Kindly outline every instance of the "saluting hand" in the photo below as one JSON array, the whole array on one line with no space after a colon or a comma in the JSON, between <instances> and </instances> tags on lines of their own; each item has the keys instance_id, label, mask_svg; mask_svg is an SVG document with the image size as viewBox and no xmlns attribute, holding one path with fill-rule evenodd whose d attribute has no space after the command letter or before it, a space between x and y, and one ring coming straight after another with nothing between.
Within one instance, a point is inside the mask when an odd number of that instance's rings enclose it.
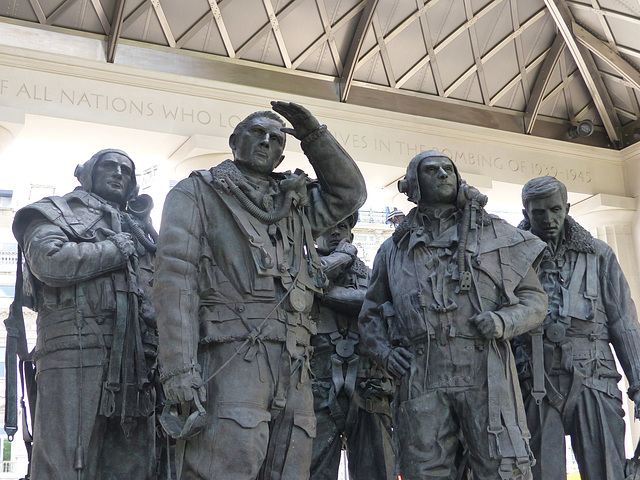
<instances>
[{"instance_id":1,"label":"saluting hand","mask_svg":"<svg viewBox=\"0 0 640 480\"><path fill-rule=\"evenodd\" d=\"M272 101L271 104L273 110L287 119L294 128L285 128L280 129L285 133L290 134L299 140L302 140L318 128L320 124L314 116L304 107L298 104L290 102Z\"/></svg>"}]
</instances>

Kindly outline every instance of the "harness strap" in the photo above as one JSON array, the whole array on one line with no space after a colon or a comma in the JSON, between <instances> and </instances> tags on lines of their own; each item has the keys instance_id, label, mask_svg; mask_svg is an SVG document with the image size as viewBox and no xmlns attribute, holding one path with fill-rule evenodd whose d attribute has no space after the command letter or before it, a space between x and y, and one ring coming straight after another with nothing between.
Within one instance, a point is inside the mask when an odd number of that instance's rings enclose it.
<instances>
[{"instance_id":1,"label":"harness strap","mask_svg":"<svg viewBox=\"0 0 640 480\"><path fill-rule=\"evenodd\" d=\"M328 403L329 412L331 417L335 423L338 429L341 433L345 432L347 424L347 417L340 406L337 400L337 395L335 387L332 385L329 390Z\"/></svg>"},{"instance_id":2,"label":"harness strap","mask_svg":"<svg viewBox=\"0 0 640 480\"><path fill-rule=\"evenodd\" d=\"M545 381L545 376L543 346L543 328L540 326L530 332L531 340L532 357L531 361L532 365L532 374L533 386L531 394L537 405L540 405L546 394Z\"/></svg>"},{"instance_id":3,"label":"harness strap","mask_svg":"<svg viewBox=\"0 0 640 480\"><path fill-rule=\"evenodd\" d=\"M587 268L587 261L586 259L587 255L580 253L578 256L570 277L568 288L562 288L562 301L559 310L559 315L564 319L568 318L568 314L571 310L570 301L571 303L573 295L578 294ZM563 323L567 323L565 320Z\"/></svg>"},{"instance_id":4,"label":"harness strap","mask_svg":"<svg viewBox=\"0 0 640 480\"><path fill-rule=\"evenodd\" d=\"M100 412L104 417L110 417L116 412L115 394L121 390L120 376L123 357L124 347L129 309L128 290L124 276L115 274L113 278L116 295L116 309L113 338L110 359L107 373L107 377L103 385Z\"/></svg>"},{"instance_id":5,"label":"harness strap","mask_svg":"<svg viewBox=\"0 0 640 480\"><path fill-rule=\"evenodd\" d=\"M336 354L331 355L332 377L332 385L334 390L336 394L340 392L344 387L345 381L342 370L343 359Z\"/></svg>"},{"instance_id":6,"label":"harness strap","mask_svg":"<svg viewBox=\"0 0 640 480\"><path fill-rule=\"evenodd\" d=\"M507 369L512 376L518 374L513 371L513 360L509 348L504 349L507 354L507 358L502 358L495 339L491 341L487 357L487 363L489 423L487 430L494 440L489 442L490 456L501 461L499 474L502 480L512 479L514 463L522 473L530 467L531 462L525 438L529 436L522 416L523 408L521 401L518 396L508 391ZM515 398L515 406L510 402ZM513 412L514 406L518 412Z\"/></svg>"},{"instance_id":7,"label":"harness strap","mask_svg":"<svg viewBox=\"0 0 640 480\"><path fill-rule=\"evenodd\" d=\"M584 382L585 378L578 368L574 368L571 387L566 399L566 400L562 414L562 420L565 430L566 431L570 431L573 423L573 414L577 405L578 400L584 388Z\"/></svg>"}]
</instances>

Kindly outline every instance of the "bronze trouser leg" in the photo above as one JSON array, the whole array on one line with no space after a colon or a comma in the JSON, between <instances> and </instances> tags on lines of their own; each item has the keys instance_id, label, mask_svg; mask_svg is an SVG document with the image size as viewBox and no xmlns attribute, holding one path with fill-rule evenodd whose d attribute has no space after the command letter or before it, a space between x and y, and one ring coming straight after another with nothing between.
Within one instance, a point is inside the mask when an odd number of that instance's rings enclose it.
<instances>
[{"instance_id":1,"label":"bronze trouser leg","mask_svg":"<svg viewBox=\"0 0 640 480\"><path fill-rule=\"evenodd\" d=\"M34 447L31 480L75 480L79 474L74 468L75 454L78 443L79 416L81 415L81 441L84 451L84 466L79 477L85 480L147 480L153 467L154 455L154 423L152 417L134 419L134 425L130 437L126 438L120 424L120 417L107 418L97 414L102 386L103 366L83 366L81 378L77 368L46 369L47 358L45 357L38 373L38 396L34 434ZM92 356L102 357L102 351L86 349L84 353L85 363L96 362ZM82 382L82 397L78 394L80 378Z\"/></svg>"},{"instance_id":2,"label":"bronze trouser leg","mask_svg":"<svg viewBox=\"0 0 640 480\"><path fill-rule=\"evenodd\" d=\"M463 433L465 442L470 452L469 465L473 473L474 480L495 480L499 478L501 460L492 458L489 452L487 390L485 385L466 389L446 388L433 389L418 397L404 402L399 406L394 434L399 436L398 464L403 480L455 480L457 473L456 456L459 445L458 431ZM523 475L514 467L514 479L531 479L530 468Z\"/></svg>"},{"instance_id":3,"label":"bronze trouser leg","mask_svg":"<svg viewBox=\"0 0 640 480\"><path fill-rule=\"evenodd\" d=\"M550 405L547 397L543 398L542 403L538 406L532 396L527 396L524 400L528 426L531 433L530 447L536 459L536 464L532 467L533 479L538 480L566 480L565 435L561 415L555 408Z\"/></svg>"},{"instance_id":4,"label":"bronze trouser leg","mask_svg":"<svg viewBox=\"0 0 640 480\"><path fill-rule=\"evenodd\" d=\"M317 434L313 441L313 450L310 480L336 480L339 467L342 442L341 434L327 407L316 411L317 427Z\"/></svg>"},{"instance_id":5,"label":"bronze trouser leg","mask_svg":"<svg viewBox=\"0 0 640 480\"><path fill-rule=\"evenodd\" d=\"M34 438L31 476L31 480L75 480L78 474L74 468L74 459L78 441L78 432L80 428L82 442L85 452L85 471L95 467L88 464L89 459L86 455L92 433L95 427L102 383L103 366L83 367L82 372L82 397L79 396L79 381L78 368L63 368L47 369L47 362L56 363L47 355L38 361L37 391L38 390L33 434ZM70 355L77 355L75 351Z\"/></svg>"},{"instance_id":6,"label":"bronze trouser leg","mask_svg":"<svg viewBox=\"0 0 640 480\"><path fill-rule=\"evenodd\" d=\"M582 480L596 480L600 479L615 480L625 480L624 468L626 462L624 444L625 423L623 419L624 413L620 399L612 397L602 392L585 387L575 409L573 427L570 432L573 449L579 465ZM614 378L608 380L614 383L613 387L617 388Z\"/></svg>"},{"instance_id":7,"label":"bronze trouser leg","mask_svg":"<svg viewBox=\"0 0 640 480\"><path fill-rule=\"evenodd\" d=\"M203 378L207 378L221 365L233 356L233 360L207 384L207 423L203 431L194 439L187 441L182 476L182 480L253 480L257 477L269 448L270 434L269 423L271 416L269 409L276 389L275 377L277 379L284 343L265 342L251 361L244 360L244 355L234 355L240 341L200 347L199 361L203 368ZM282 480L307 478L311 459L312 431L310 427L314 426L313 403L310 381L299 385L300 373L300 367L291 376L286 408L291 412L292 443L280 446L286 456L283 467Z\"/></svg>"},{"instance_id":8,"label":"bronze trouser leg","mask_svg":"<svg viewBox=\"0 0 640 480\"><path fill-rule=\"evenodd\" d=\"M376 413L370 413L364 410L360 409L355 427L348 438L347 444L350 480L395 480L395 460L391 435L391 419L387 415Z\"/></svg>"},{"instance_id":9,"label":"bronze trouser leg","mask_svg":"<svg viewBox=\"0 0 640 480\"><path fill-rule=\"evenodd\" d=\"M531 397L526 398L525 403L529 427L532 435L530 444L537 462L532 469L535 480L566 480L565 443L565 434L570 435L573 449L578 463L582 480L624 480L624 466L626 461L624 451L624 436L625 426L623 418L624 414L620 400L598 391L585 388L577 400L573 417L573 429L565 432L560 413L548 403L547 398L543 399L541 406L537 406ZM550 377L555 387L565 396L571 387L572 375L567 375ZM615 383L614 379L609 380Z\"/></svg>"}]
</instances>

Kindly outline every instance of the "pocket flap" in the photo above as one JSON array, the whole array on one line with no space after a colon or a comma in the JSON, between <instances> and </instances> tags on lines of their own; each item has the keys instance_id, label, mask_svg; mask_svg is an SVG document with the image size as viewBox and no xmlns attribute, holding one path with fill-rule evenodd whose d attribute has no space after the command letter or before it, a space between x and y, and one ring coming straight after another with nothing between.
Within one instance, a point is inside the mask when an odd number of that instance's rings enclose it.
<instances>
[{"instance_id":1,"label":"pocket flap","mask_svg":"<svg viewBox=\"0 0 640 480\"><path fill-rule=\"evenodd\" d=\"M244 428L255 428L262 422L267 422L271 420L271 416L270 413L257 407L244 406L235 404L220 403L218 416L219 418L230 419L234 421Z\"/></svg>"},{"instance_id":2,"label":"pocket flap","mask_svg":"<svg viewBox=\"0 0 640 480\"><path fill-rule=\"evenodd\" d=\"M313 412L295 411L294 414L294 425L300 428L305 431L310 438L316 438L316 426L317 424L315 415Z\"/></svg>"}]
</instances>

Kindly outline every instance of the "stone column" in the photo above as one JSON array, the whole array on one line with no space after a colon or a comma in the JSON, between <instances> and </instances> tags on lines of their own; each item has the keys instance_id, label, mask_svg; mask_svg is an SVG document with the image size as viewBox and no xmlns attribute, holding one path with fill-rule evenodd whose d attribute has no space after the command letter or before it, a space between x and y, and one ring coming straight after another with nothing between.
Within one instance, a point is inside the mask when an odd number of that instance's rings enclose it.
<instances>
[{"instance_id":1,"label":"stone column","mask_svg":"<svg viewBox=\"0 0 640 480\"><path fill-rule=\"evenodd\" d=\"M571 206L570 213L581 225L591 232L593 236L607 243L614 251L629 284L631 292L637 311L640 306L640 271L638 255L638 237L635 226L638 215L637 200L633 198L602 194L598 194ZM618 385L623 393L623 407L626 413L625 418L628 427L625 442L627 457L631 457L640 436L640 422L634 419L634 403L625 395L629 384L624 377Z\"/></svg>"}]
</instances>

